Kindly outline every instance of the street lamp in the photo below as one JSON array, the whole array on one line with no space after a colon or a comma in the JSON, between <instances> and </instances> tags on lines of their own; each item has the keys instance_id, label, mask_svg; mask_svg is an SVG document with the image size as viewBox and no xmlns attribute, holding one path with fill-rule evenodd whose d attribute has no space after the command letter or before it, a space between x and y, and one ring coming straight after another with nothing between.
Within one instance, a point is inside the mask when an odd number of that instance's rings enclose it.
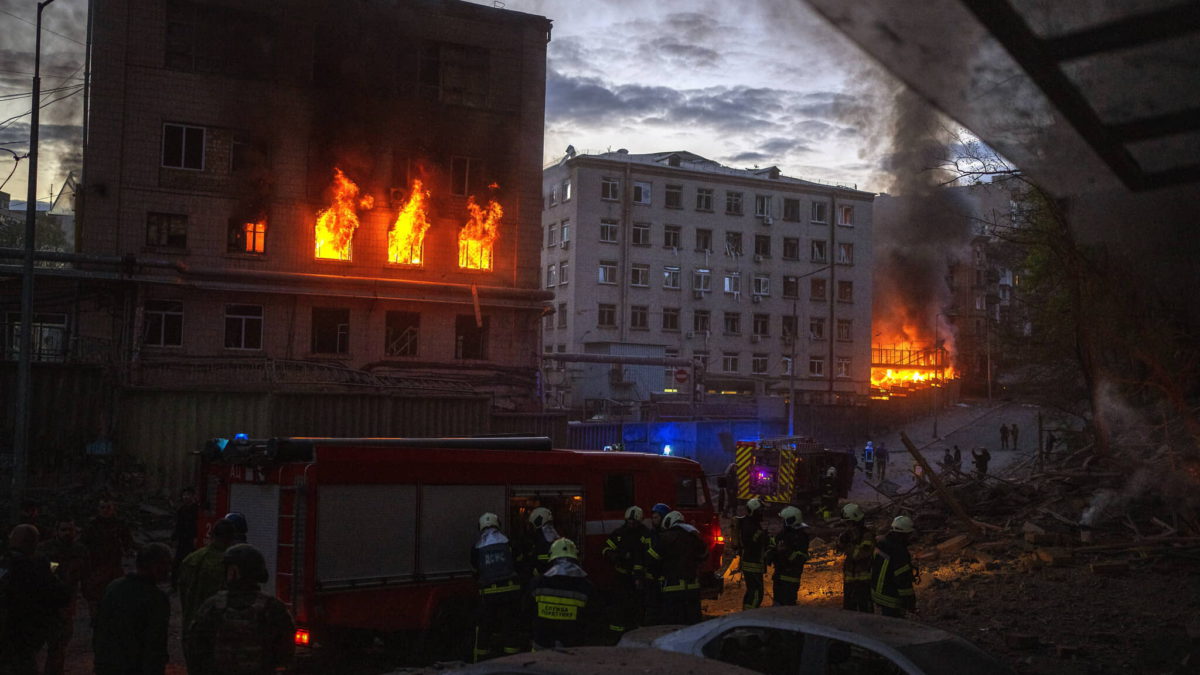
<instances>
[{"instance_id":1,"label":"street lamp","mask_svg":"<svg viewBox=\"0 0 1200 675\"><path fill-rule=\"evenodd\" d=\"M23 266L16 416L14 434L14 462L12 484L12 503L14 510L19 507L25 491L30 435L31 403L31 361L33 322L33 275L36 227L38 144L40 101L40 53L43 10L55 0L45 0L37 3L35 50L35 59L32 83L29 159Z\"/></svg>"},{"instance_id":2,"label":"street lamp","mask_svg":"<svg viewBox=\"0 0 1200 675\"><path fill-rule=\"evenodd\" d=\"M795 392L796 352L796 342L801 329L797 314L797 303L800 292L799 280L803 278L831 269L832 265L827 265L796 277L797 284L793 298L792 316L793 328L793 333L791 341L791 349L789 373L788 420L788 436L795 436L794 425L796 409Z\"/></svg>"}]
</instances>

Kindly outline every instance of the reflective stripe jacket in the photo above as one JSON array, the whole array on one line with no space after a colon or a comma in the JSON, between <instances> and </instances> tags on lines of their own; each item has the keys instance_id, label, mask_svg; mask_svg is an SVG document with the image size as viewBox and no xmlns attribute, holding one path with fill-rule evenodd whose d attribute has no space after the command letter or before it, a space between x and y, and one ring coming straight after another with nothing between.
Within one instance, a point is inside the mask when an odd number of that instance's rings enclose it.
<instances>
[{"instance_id":1,"label":"reflective stripe jacket","mask_svg":"<svg viewBox=\"0 0 1200 675\"><path fill-rule=\"evenodd\" d=\"M667 592L681 590L698 589L698 569L707 556L707 547L694 527L684 524L679 524L659 534L657 550L661 558L659 577L662 579L662 591Z\"/></svg>"},{"instance_id":2,"label":"reflective stripe jacket","mask_svg":"<svg viewBox=\"0 0 1200 675\"><path fill-rule=\"evenodd\" d=\"M489 596L502 593L517 593L521 589L517 582L516 561L509 541L497 528L488 528L480 534L479 539L470 552L470 563L480 586L480 594Z\"/></svg>"},{"instance_id":3,"label":"reflective stripe jacket","mask_svg":"<svg viewBox=\"0 0 1200 675\"><path fill-rule=\"evenodd\" d=\"M903 540L894 533L890 533L878 542L871 565L871 590L872 600L880 606L901 609L914 609L916 604L913 583L914 574L911 557Z\"/></svg>"},{"instance_id":4,"label":"reflective stripe jacket","mask_svg":"<svg viewBox=\"0 0 1200 675\"><path fill-rule=\"evenodd\" d=\"M838 541L838 550L844 555L843 578L845 582L868 582L871 578L871 565L876 545L875 536L862 523L852 525L840 534Z\"/></svg>"},{"instance_id":5,"label":"reflective stripe jacket","mask_svg":"<svg viewBox=\"0 0 1200 675\"><path fill-rule=\"evenodd\" d=\"M652 545L650 530L642 522L626 522L613 532L606 541L602 554L618 573L623 574L640 576L644 574L649 559L655 559L658 555Z\"/></svg>"},{"instance_id":6,"label":"reflective stripe jacket","mask_svg":"<svg viewBox=\"0 0 1200 675\"><path fill-rule=\"evenodd\" d=\"M764 572L764 560L767 546L769 542L769 536L763 528L761 516L757 514L750 514L737 520L740 544L741 568L743 573L760 574Z\"/></svg>"},{"instance_id":7,"label":"reflective stripe jacket","mask_svg":"<svg viewBox=\"0 0 1200 675\"><path fill-rule=\"evenodd\" d=\"M558 558L544 573L533 580L529 587L529 594L532 604L531 613L533 617L533 640L540 648L582 645L588 625L594 618L594 589L586 574L576 561L566 558Z\"/></svg>"},{"instance_id":8,"label":"reflective stripe jacket","mask_svg":"<svg viewBox=\"0 0 1200 675\"><path fill-rule=\"evenodd\" d=\"M775 541L774 553L775 579L788 582L799 583L804 565L808 558L809 540L809 535L803 528L785 527Z\"/></svg>"}]
</instances>

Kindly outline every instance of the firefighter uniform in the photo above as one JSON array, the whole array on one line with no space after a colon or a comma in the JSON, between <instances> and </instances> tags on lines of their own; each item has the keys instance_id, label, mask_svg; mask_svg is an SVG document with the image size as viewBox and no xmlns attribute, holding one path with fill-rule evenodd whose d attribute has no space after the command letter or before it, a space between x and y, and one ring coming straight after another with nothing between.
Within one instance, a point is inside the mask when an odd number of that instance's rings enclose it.
<instances>
[{"instance_id":1,"label":"firefighter uniform","mask_svg":"<svg viewBox=\"0 0 1200 675\"><path fill-rule=\"evenodd\" d=\"M521 609L521 588L518 582L515 558L508 538L498 530L498 519L495 525L489 525L482 530L477 542L470 551L470 563L478 582L480 595L477 609L473 656L476 663L500 652L506 655L515 654L521 651L522 641L519 628L519 622L515 620Z\"/></svg>"},{"instance_id":2,"label":"firefighter uniform","mask_svg":"<svg viewBox=\"0 0 1200 675\"><path fill-rule=\"evenodd\" d=\"M796 605L803 567L808 558L809 542L810 538L797 514L794 524L786 524L788 519L785 515L785 527L776 539L773 554L773 560L775 569L773 579L774 605L785 606Z\"/></svg>"},{"instance_id":3,"label":"firefighter uniform","mask_svg":"<svg viewBox=\"0 0 1200 675\"><path fill-rule=\"evenodd\" d=\"M608 627L614 642L625 632L639 626L644 621L644 598L642 590L648 566L652 566L659 556L652 544L651 532L641 520L641 509L637 509L635 518L627 518L625 523L612 533L606 541L602 554L613 567L616 579L616 593L610 605L610 618Z\"/></svg>"},{"instance_id":4,"label":"firefighter uniform","mask_svg":"<svg viewBox=\"0 0 1200 675\"><path fill-rule=\"evenodd\" d=\"M885 616L904 617L906 610L915 609L914 570L907 546L908 534L892 531L878 542L871 565L871 598Z\"/></svg>"},{"instance_id":5,"label":"firefighter uniform","mask_svg":"<svg viewBox=\"0 0 1200 675\"><path fill-rule=\"evenodd\" d=\"M663 520L664 530L660 533L657 551L661 557L660 570L659 622L666 624L678 624L689 625L699 622L701 617L698 569L707 557L708 551L696 528L683 522L683 515L673 510Z\"/></svg>"},{"instance_id":6,"label":"firefighter uniform","mask_svg":"<svg viewBox=\"0 0 1200 675\"><path fill-rule=\"evenodd\" d=\"M853 522L838 538L838 550L844 555L843 570L843 609L873 613L870 582L872 561L876 544L874 535L866 526L865 521Z\"/></svg>"},{"instance_id":7,"label":"firefighter uniform","mask_svg":"<svg viewBox=\"0 0 1200 675\"><path fill-rule=\"evenodd\" d=\"M743 609L760 608L764 595L765 554L769 541L769 536L762 526L762 512L761 507L746 515L737 519L740 545L741 569L746 589L743 598Z\"/></svg>"},{"instance_id":8,"label":"firefighter uniform","mask_svg":"<svg viewBox=\"0 0 1200 675\"><path fill-rule=\"evenodd\" d=\"M586 573L579 564L577 546L567 538L556 541L550 554L551 562L546 571L531 581L528 594L532 604L534 650L578 646L584 643L594 612L594 589Z\"/></svg>"}]
</instances>

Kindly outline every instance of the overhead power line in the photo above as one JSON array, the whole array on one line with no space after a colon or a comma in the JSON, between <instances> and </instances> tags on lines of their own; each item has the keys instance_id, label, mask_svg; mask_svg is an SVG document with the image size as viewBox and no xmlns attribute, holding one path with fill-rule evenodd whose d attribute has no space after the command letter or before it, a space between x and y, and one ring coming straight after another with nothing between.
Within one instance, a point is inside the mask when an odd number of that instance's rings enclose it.
<instances>
[{"instance_id":1,"label":"overhead power line","mask_svg":"<svg viewBox=\"0 0 1200 675\"><path fill-rule=\"evenodd\" d=\"M49 33L83 46L86 46L85 43L63 34L52 30L43 26L41 31ZM30 25L36 27L36 23L18 15L0 8L0 12Z\"/></svg>"}]
</instances>

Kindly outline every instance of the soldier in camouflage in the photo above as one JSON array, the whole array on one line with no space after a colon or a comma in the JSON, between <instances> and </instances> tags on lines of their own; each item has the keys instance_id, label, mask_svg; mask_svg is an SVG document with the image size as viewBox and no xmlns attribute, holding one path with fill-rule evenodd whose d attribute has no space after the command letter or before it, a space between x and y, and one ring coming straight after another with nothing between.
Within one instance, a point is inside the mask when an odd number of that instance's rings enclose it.
<instances>
[{"instance_id":1,"label":"soldier in camouflage","mask_svg":"<svg viewBox=\"0 0 1200 675\"><path fill-rule=\"evenodd\" d=\"M263 675L292 668L294 660L294 623L285 605L275 597L260 592L260 585L269 579L265 561L261 553L250 544L238 544L225 551L223 559L226 572L226 588L204 602L196 611L194 618L184 628L184 649L189 675Z\"/></svg>"},{"instance_id":2,"label":"soldier in camouflage","mask_svg":"<svg viewBox=\"0 0 1200 675\"><path fill-rule=\"evenodd\" d=\"M232 522L223 519L214 522L210 533L211 541L206 546L191 553L181 563L178 572L178 581L183 620L185 626L191 621L197 609L204 601L213 596L221 589L226 579L226 566L224 560L226 550L234 544L237 529Z\"/></svg>"},{"instance_id":3,"label":"soldier in camouflage","mask_svg":"<svg viewBox=\"0 0 1200 675\"><path fill-rule=\"evenodd\" d=\"M86 525L81 538L89 553L89 575L83 582L83 594L88 603L90 615L94 620L101 599L109 583L124 576L123 556L134 550L134 544L129 527L117 516L116 504L111 497L102 497L98 503L98 515Z\"/></svg>"}]
</instances>

